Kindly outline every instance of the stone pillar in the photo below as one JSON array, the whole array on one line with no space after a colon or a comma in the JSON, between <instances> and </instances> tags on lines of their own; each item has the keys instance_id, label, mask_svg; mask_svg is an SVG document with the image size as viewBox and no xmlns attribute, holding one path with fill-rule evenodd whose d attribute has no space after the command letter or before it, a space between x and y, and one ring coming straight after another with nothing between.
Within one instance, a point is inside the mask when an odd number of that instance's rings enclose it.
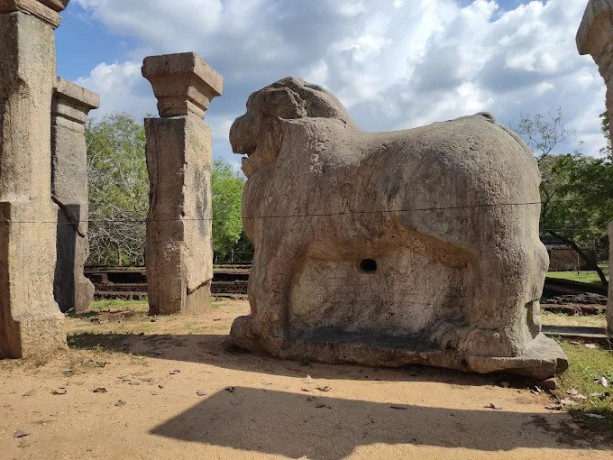
<instances>
[{"instance_id":1,"label":"stone pillar","mask_svg":"<svg viewBox=\"0 0 613 460\"><path fill-rule=\"evenodd\" d=\"M212 278L212 236L211 189L212 140L210 127L202 120L212 98L222 94L223 78L194 52L161 56L146 57L141 73L151 82L157 100L160 118L145 119L147 140L146 155L150 186L150 202L147 223L146 258L150 314L158 315L178 313L195 314L208 310L210 306L210 285Z\"/></svg>"},{"instance_id":2,"label":"stone pillar","mask_svg":"<svg viewBox=\"0 0 613 460\"><path fill-rule=\"evenodd\" d=\"M579 52L582 55L590 54L598 66L600 74L604 79L607 86L607 96L606 105L609 113L613 115L613 0L589 0L588 4L585 11L576 37L576 41Z\"/></svg>"},{"instance_id":3,"label":"stone pillar","mask_svg":"<svg viewBox=\"0 0 613 460\"><path fill-rule=\"evenodd\" d=\"M609 337L613 337L613 282L611 279L611 275L613 275L613 221L609 225L609 295L607 305L607 332L609 333Z\"/></svg>"},{"instance_id":4,"label":"stone pillar","mask_svg":"<svg viewBox=\"0 0 613 460\"><path fill-rule=\"evenodd\" d=\"M88 186L85 132L85 125L89 111L99 107L99 95L66 80L58 78L52 106L52 198L59 207L58 216L55 277L54 284L54 297L63 313L73 308L76 314L87 312L94 294L94 286L84 275L84 267L89 254L88 235Z\"/></svg>"},{"instance_id":5,"label":"stone pillar","mask_svg":"<svg viewBox=\"0 0 613 460\"><path fill-rule=\"evenodd\" d=\"M56 73L54 30L60 23L59 13L67 6L69 0L0 0L0 358L19 358L40 355L66 346L64 319L53 296L57 215L57 208L51 200L51 105Z\"/></svg>"},{"instance_id":6,"label":"stone pillar","mask_svg":"<svg viewBox=\"0 0 613 460\"><path fill-rule=\"evenodd\" d=\"M576 38L577 47L581 55L590 54L598 66L600 74L604 78L607 88L606 107L609 114L613 114L613 0L589 0L580 25ZM613 336L613 283L609 279L609 291L607 313L608 328L609 334ZM609 259L610 277L613 272L611 269L613 264L611 248L612 239L613 223L609 228L609 236L610 246ZM610 140L613 139L613 125L612 123Z\"/></svg>"}]
</instances>

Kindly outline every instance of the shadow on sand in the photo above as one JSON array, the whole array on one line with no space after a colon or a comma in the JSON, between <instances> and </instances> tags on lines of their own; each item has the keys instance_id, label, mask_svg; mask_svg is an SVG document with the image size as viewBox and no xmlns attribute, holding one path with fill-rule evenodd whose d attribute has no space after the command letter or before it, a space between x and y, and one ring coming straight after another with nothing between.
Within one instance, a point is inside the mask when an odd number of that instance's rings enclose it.
<instances>
[{"instance_id":1,"label":"shadow on sand","mask_svg":"<svg viewBox=\"0 0 613 460\"><path fill-rule=\"evenodd\" d=\"M518 413L488 410L480 411L408 406L324 397L318 397L260 389L237 387L232 392L222 391L153 429L151 433L169 438L278 455L294 458L305 457L315 459L339 459L347 457L359 446L378 444L393 445L399 444L448 448L461 448L483 451L510 451L517 448L574 448L568 443L577 437L567 423L568 418L559 413L546 414ZM587 447L584 439L580 444Z\"/></svg>"},{"instance_id":2,"label":"shadow on sand","mask_svg":"<svg viewBox=\"0 0 613 460\"><path fill-rule=\"evenodd\" d=\"M400 368L376 368L347 364L336 365L302 361L279 360L266 355L237 349L227 345L227 335L219 334L167 335L102 334L80 333L69 337L68 342L70 347L76 349L98 349L154 358L205 364L228 369L294 377L304 377L308 374L315 378L354 380L368 379L378 381L428 381L470 386L489 385L503 383L512 387L523 388L535 381L514 375L488 375L468 374L453 370L432 368L423 366L408 366Z\"/></svg>"},{"instance_id":3,"label":"shadow on sand","mask_svg":"<svg viewBox=\"0 0 613 460\"><path fill-rule=\"evenodd\" d=\"M402 405L393 402L393 393L387 397L388 403L332 398L308 393L300 394L257 388L237 387L230 391L223 391L213 394L181 414L154 428L150 433L174 439L297 458L304 456L315 459L341 459L351 454L358 447L378 444L393 445L398 444L447 448L462 448L488 452L509 451L519 448L589 448L591 432L579 430L566 413L524 413L490 409L476 410L463 410ZM499 384L503 381L520 388L525 382L512 376L495 375L485 376L417 366L397 369L381 369L352 365L335 365L277 360L263 355L238 351L226 345L226 335L205 334L177 335L91 334L82 332L69 338L70 347L78 349L99 349L169 360L199 363L227 369L303 378L308 374L317 379L434 382L471 386Z\"/></svg>"}]
</instances>

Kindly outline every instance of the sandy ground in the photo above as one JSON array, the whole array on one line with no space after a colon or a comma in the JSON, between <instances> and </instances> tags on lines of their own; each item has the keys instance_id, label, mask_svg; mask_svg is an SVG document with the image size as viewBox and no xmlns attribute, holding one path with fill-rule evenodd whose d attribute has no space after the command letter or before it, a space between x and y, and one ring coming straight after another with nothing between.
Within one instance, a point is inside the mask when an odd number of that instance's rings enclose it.
<instances>
[{"instance_id":1,"label":"sandy ground","mask_svg":"<svg viewBox=\"0 0 613 460\"><path fill-rule=\"evenodd\" d=\"M130 319L109 313L95 318L67 320L72 349L48 359L0 362L0 459L146 458L276 458L281 457L323 459L360 458L480 459L511 458L613 459L611 447L578 425L565 413L546 410L550 400L546 395L535 395L516 381L509 386L503 376L484 377L426 368L385 369L279 361L226 348L224 340L234 316L248 312L247 302L221 302L212 313L199 318L165 317L154 322L140 314Z\"/></svg>"}]
</instances>

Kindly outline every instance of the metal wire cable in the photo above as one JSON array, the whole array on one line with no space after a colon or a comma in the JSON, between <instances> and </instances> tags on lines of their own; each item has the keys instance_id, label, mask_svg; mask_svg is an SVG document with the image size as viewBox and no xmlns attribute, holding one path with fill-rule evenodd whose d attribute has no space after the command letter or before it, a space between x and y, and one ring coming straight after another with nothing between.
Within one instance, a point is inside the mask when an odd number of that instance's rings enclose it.
<instances>
[{"instance_id":1,"label":"metal wire cable","mask_svg":"<svg viewBox=\"0 0 613 460\"><path fill-rule=\"evenodd\" d=\"M332 217L338 216L382 214L416 212L431 212L451 210L522 206L533 206L545 204L539 200L534 202L514 203L485 203L473 205L447 206L424 207L393 209L368 210L358 211L350 210L338 212L327 213L270 215L250 216L241 216L246 220L284 219L307 218ZM79 223L136 223L159 222L186 221L211 221L216 219L212 217L202 217L200 218L179 218L157 219L98 219L74 220L68 222L46 221L12 221L8 219L0 220L0 223L21 224L46 224L73 225ZM558 200L554 202L566 202L574 200ZM231 220L231 218L216 218L221 220Z\"/></svg>"}]
</instances>

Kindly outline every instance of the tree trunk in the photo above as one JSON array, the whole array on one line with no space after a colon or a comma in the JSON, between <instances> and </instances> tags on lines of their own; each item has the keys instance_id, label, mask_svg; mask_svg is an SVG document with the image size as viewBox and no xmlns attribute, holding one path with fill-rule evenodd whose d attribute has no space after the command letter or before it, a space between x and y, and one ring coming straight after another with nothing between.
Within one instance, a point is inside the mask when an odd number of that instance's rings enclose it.
<instances>
[{"instance_id":1,"label":"tree trunk","mask_svg":"<svg viewBox=\"0 0 613 460\"><path fill-rule=\"evenodd\" d=\"M566 244L572 248L585 262L588 268L595 270L597 273L603 286L608 286L608 282L604 273L598 265L597 260L588 256L585 252L581 250L578 246L571 238L567 238L561 235L554 231L548 230L547 233L551 236Z\"/></svg>"}]
</instances>

